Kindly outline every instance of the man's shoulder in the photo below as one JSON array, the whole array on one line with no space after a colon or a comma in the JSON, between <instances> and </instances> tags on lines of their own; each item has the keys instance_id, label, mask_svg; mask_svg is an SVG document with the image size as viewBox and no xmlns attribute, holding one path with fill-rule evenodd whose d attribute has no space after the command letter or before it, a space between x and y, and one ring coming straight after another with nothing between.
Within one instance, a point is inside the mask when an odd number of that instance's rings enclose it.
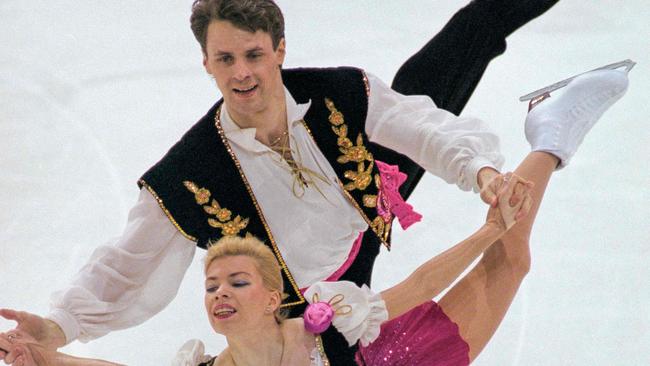
<instances>
[{"instance_id":1,"label":"man's shoulder","mask_svg":"<svg viewBox=\"0 0 650 366\"><path fill-rule=\"evenodd\" d=\"M363 73L363 70L359 68L351 66L340 66L336 67L308 67L288 68L282 69L283 76L286 74L305 75L309 74L318 75L330 76L344 74L358 74Z\"/></svg>"},{"instance_id":2,"label":"man's shoulder","mask_svg":"<svg viewBox=\"0 0 650 366\"><path fill-rule=\"evenodd\" d=\"M367 78L364 71L360 68L345 66L340 67L318 68L299 68L283 69L282 73L283 83L296 99L297 102L303 102L315 96L336 94L340 93L347 94L351 92L357 93L364 91L368 91L367 83Z\"/></svg>"}]
</instances>

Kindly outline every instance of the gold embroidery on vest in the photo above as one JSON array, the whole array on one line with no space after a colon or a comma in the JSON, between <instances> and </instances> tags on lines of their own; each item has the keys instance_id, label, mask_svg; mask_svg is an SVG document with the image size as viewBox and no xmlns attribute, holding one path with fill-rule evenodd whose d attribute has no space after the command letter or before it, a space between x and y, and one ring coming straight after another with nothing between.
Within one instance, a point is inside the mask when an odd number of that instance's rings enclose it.
<instances>
[{"instance_id":1,"label":"gold embroidery on vest","mask_svg":"<svg viewBox=\"0 0 650 366\"><path fill-rule=\"evenodd\" d=\"M356 139L356 144L352 143L348 136L348 128L345 122L344 116L336 107L330 98L325 98L325 104L330 112L328 119L334 132L338 137L337 144L342 155L337 158L337 162L341 164L352 162L357 163L357 170L348 170L344 172L344 177L350 180L343 187L345 191L360 190L365 190L373 181L372 171L374 167L374 159L372 154L366 148L363 143L363 138L360 132ZM380 216L378 216L368 223L371 228L388 247L387 242L391 227L391 221L387 222ZM378 195L366 194L362 197L362 204L368 208L375 208L378 204ZM381 183L379 174L375 174L374 179L377 190L381 189Z\"/></svg>"},{"instance_id":2,"label":"gold embroidery on vest","mask_svg":"<svg viewBox=\"0 0 650 366\"><path fill-rule=\"evenodd\" d=\"M222 229L222 236L233 236L238 235L240 231L246 228L249 222L249 218L242 218L239 214L231 221L232 212L226 208L222 208L214 198L210 202L211 192L205 188L199 188L194 182L188 181L184 181L183 183L187 189L195 195L196 203L203 206L204 211L215 218L208 218L208 224L212 227ZM206 205L209 201L210 205Z\"/></svg>"},{"instance_id":3,"label":"gold embroidery on vest","mask_svg":"<svg viewBox=\"0 0 650 366\"><path fill-rule=\"evenodd\" d=\"M369 208L373 208L377 207L377 195L369 195L367 194L363 196L363 202L364 206Z\"/></svg>"},{"instance_id":4,"label":"gold embroidery on vest","mask_svg":"<svg viewBox=\"0 0 650 366\"><path fill-rule=\"evenodd\" d=\"M390 231L392 223L392 218L387 221L379 214L373 221L371 225L372 229L384 240L387 242ZM370 208L374 208L378 207L382 203L378 202L381 196L384 200L386 196L375 195L363 195L363 202L364 206ZM377 188L378 192L382 190L381 183L381 178L379 174L375 174L374 180ZM386 202L382 202L385 208L387 206Z\"/></svg>"},{"instance_id":5,"label":"gold embroidery on vest","mask_svg":"<svg viewBox=\"0 0 650 366\"><path fill-rule=\"evenodd\" d=\"M350 162L357 162L357 171L349 170L344 172L344 177L351 181L344 185L344 190L351 191L355 189L364 190L369 186L372 181L372 170L374 166L374 160L373 156L366 148L363 143L363 138L361 133L358 134L355 145L348 137L348 128L345 122L343 114L336 108L334 104L329 98L325 98L325 102L326 106L330 112L328 119L332 125L332 129L338 137L337 142L339 147L339 151L343 154L337 158L337 162L343 164ZM366 168L366 161L369 163Z\"/></svg>"}]
</instances>

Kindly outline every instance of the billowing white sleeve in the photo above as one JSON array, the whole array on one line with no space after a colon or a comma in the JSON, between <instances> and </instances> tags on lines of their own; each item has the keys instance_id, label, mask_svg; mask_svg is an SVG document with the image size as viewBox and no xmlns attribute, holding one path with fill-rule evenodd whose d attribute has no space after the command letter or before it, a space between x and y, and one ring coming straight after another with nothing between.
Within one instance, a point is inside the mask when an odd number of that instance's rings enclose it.
<instances>
[{"instance_id":1,"label":"billowing white sleeve","mask_svg":"<svg viewBox=\"0 0 650 366\"><path fill-rule=\"evenodd\" d=\"M335 282L318 282L309 288L304 295L308 302L312 303L315 294L318 294L319 301L329 302L333 298L338 295L343 295L343 300L334 306L334 310L346 305L350 307L350 312L342 315L335 315L332 320L332 324L345 338L350 346L354 345L358 341L365 347L379 336L381 324L388 319L388 314L385 303L380 294L372 292L365 284L360 288L354 283L347 281L337 281Z\"/></svg>"},{"instance_id":2,"label":"billowing white sleeve","mask_svg":"<svg viewBox=\"0 0 650 366\"><path fill-rule=\"evenodd\" d=\"M486 123L476 118L458 117L447 111L437 108L432 100L427 96L405 96L394 91L372 74L368 74L370 93L368 112L365 129L371 141L405 155L431 173L440 177L449 183L455 183L463 190L479 191L477 180L478 171L484 167L491 167L498 170L502 167L504 159L500 152L499 139Z\"/></svg>"},{"instance_id":3,"label":"billowing white sleeve","mask_svg":"<svg viewBox=\"0 0 650 366\"><path fill-rule=\"evenodd\" d=\"M96 249L89 260L81 269L66 289L53 293L51 299L50 314L46 317L57 323L64 332L68 343L76 339L86 342L115 330L131 327L146 321L165 307L175 297L183 277L193 258L196 246L193 242L181 235L165 215L149 191L142 189L137 204L130 211L126 227L122 236Z\"/></svg>"}]
</instances>

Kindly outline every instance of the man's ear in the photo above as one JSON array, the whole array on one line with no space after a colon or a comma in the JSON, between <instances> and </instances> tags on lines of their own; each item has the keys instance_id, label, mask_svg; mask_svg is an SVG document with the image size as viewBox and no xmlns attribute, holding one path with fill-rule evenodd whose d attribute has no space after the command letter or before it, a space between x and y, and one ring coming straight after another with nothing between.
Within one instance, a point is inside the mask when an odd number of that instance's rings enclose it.
<instances>
[{"instance_id":1,"label":"man's ear","mask_svg":"<svg viewBox=\"0 0 650 366\"><path fill-rule=\"evenodd\" d=\"M205 69L208 74L211 74L209 69L208 67L208 63L207 56L205 52L202 53L203 56L202 63Z\"/></svg>"},{"instance_id":2,"label":"man's ear","mask_svg":"<svg viewBox=\"0 0 650 366\"><path fill-rule=\"evenodd\" d=\"M286 43L285 38L282 38L279 42L277 47L275 51L277 63L280 67L283 65L286 54Z\"/></svg>"}]
</instances>

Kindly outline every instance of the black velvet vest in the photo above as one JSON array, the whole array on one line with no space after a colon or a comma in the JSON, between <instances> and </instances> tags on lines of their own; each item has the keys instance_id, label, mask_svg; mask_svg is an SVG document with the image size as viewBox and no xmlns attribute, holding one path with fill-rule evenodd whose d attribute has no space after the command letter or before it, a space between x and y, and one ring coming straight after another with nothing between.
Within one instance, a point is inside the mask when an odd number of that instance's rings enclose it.
<instances>
[{"instance_id":1,"label":"black velvet vest","mask_svg":"<svg viewBox=\"0 0 650 366\"><path fill-rule=\"evenodd\" d=\"M218 122L218 113L223 101L219 100L169 151L164 157L143 175L138 184L151 192L165 213L181 233L202 248L226 235L243 235L251 233L267 244L274 252L282 268L287 297L282 306L289 307L291 316L299 316L304 310L306 302L285 263L253 192ZM334 169L347 196L372 229L366 232L357 258L340 279L354 282L358 285L369 284L373 264L381 243L389 247L391 220L387 221L378 216L375 207L379 186L378 171L374 159L396 165L411 178L399 189L404 196L408 195L417 183L421 168L400 154L369 142L365 130L369 88L367 79L361 70L352 68L334 68L330 69L302 69L282 70L283 82L298 104L311 101L311 106L304 118L304 124L319 148ZM321 336L332 365L354 364L352 356L357 347L349 348L343 337L332 327Z\"/></svg>"}]
</instances>

